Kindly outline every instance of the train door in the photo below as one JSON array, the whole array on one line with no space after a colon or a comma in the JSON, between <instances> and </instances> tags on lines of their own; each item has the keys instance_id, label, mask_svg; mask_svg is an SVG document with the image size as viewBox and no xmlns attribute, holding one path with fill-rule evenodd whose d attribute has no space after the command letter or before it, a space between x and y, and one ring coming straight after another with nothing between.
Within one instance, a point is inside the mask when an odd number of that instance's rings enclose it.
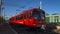
<instances>
[{"instance_id":1,"label":"train door","mask_svg":"<svg viewBox=\"0 0 60 34\"><path fill-rule=\"evenodd\" d=\"M24 21L25 25L31 26L31 24L29 16L30 15L29 12L26 12L26 14L24 14Z\"/></svg>"},{"instance_id":2,"label":"train door","mask_svg":"<svg viewBox=\"0 0 60 34\"><path fill-rule=\"evenodd\" d=\"M29 25L28 14L28 12L22 16L25 16L23 17L24 19L24 23L25 25Z\"/></svg>"}]
</instances>

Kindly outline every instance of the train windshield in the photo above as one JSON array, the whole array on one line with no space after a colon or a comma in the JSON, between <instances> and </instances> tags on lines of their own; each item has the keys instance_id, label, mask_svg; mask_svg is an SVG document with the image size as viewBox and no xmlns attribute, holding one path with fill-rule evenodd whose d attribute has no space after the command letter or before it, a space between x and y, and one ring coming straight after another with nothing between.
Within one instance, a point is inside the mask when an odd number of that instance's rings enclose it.
<instances>
[{"instance_id":1,"label":"train windshield","mask_svg":"<svg viewBox=\"0 0 60 34\"><path fill-rule=\"evenodd\" d=\"M32 17L34 17L36 19L44 19L44 14L42 13L39 12L41 11L36 11L32 12Z\"/></svg>"}]
</instances>

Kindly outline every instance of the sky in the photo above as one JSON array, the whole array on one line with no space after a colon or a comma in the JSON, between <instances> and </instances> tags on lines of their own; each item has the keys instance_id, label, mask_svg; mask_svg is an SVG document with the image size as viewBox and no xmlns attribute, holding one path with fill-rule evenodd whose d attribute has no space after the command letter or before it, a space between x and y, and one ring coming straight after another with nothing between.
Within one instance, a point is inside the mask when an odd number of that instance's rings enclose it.
<instances>
[{"instance_id":1,"label":"sky","mask_svg":"<svg viewBox=\"0 0 60 34\"><path fill-rule=\"evenodd\" d=\"M16 13L21 13L22 11L27 10L33 8L39 8L40 4L40 1L42 2L42 11L43 9L46 13L51 14L56 13L60 14L60 0L7 0L2 0L2 8L5 8L1 11L4 12L2 14L6 13L4 14L8 17L14 16Z\"/></svg>"}]
</instances>

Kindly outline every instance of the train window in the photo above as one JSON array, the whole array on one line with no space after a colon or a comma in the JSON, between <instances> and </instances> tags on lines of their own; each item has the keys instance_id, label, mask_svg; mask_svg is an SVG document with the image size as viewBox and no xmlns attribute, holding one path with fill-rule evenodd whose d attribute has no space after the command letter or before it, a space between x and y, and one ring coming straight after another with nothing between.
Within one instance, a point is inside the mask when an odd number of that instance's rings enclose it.
<instances>
[{"instance_id":1,"label":"train window","mask_svg":"<svg viewBox=\"0 0 60 34\"><path fill-rule=\"evenodd\" d=\"M26 15L24 15L24 19L26 19Z\"/></svg>"},{"instance_id":2,"label":"train window","mask_svg":"<svg viewBox=\"0 0 60 34\"><path fill-rule=\"evenodd\" d=\"M32 12L29 13L29 18L31 18L32 14Z\"/></svg>"},{"instance_id":3,"label":"train window","mask_svg":"<svg viewBox=\"0 0 60 34\"><path fill-rule=\"evenodd\" d=\"M41 11L41 14L40 11L35 10L32 14L32 18L33 17L36 19L44 19L44 15Z\"/></svg>"},{"instance_id":4,"label":"train window","mask_svg":"<svg viewBox=\"0 0 60 34\"><path fill-rule=\"evenodd\" d=\"M44 14L40 13L40 18L43 19L44 19Z\"/></svg>"},{"instance_id":5,"label":"train window","mask_svg":"<svg viewBox=\"0 0 60 34\"><path fill-rule=\"evenodd\" d=\"M14 17L12 17L8 20L14 20Z\"/></svg>"},{"instance_id":6,"label":"train window","mask_svg":"<svg viewBox=\"0 0 60 34\"><path fill-rule=\"evenodd\" d=\"M23 19L23 16L21 15L19 16L17 16L16 19L18 20Z\"/></svg>"}]
</instances>

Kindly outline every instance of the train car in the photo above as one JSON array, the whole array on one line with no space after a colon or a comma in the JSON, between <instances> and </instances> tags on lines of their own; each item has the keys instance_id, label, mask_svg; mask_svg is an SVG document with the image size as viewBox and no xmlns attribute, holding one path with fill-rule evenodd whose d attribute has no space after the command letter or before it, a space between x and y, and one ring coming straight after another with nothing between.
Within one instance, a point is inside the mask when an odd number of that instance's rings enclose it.
<instances>
[{"instance_id":1,"label":"train car","mask_svg":"<svg viewBox=\"0 0 60 34\"><path fill-rule=\"evenodd\" d=\"M42 28L43 27L44 29L45 21L45 12L42 10L37 8L33 8L33 9L26 10L21 12L21 13L14 16L9 19L9 23L16 27L16 25L25 26L33 28Z\"/></svg>"}]
</instances>

